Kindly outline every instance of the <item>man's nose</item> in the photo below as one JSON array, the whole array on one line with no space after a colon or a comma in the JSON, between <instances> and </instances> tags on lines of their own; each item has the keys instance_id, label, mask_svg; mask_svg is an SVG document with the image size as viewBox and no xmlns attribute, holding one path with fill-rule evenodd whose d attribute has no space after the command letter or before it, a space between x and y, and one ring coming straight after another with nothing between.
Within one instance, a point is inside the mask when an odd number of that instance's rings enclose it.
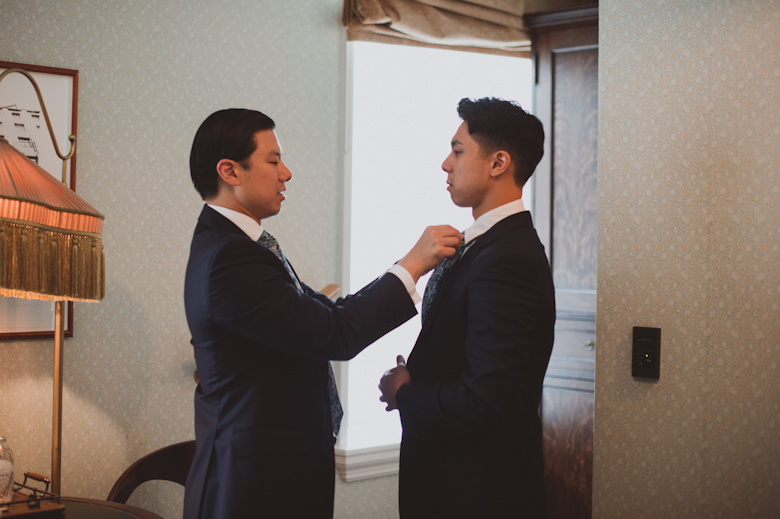
<instances>
[{"instance_id":1,"label":"man's nose","mask_svg":"<svg viewBox=\"0 0 780 519\"><path fill-rule=\"evenodd\" d=\"M444 161L441 166L442 170L447 173L449 174L451 172L451 168L449 166L449 161L450 157L448 156Z\"/></svg>"},{"instance_id":2,"label":"man's nose","mask_svg":"<svg viewBox=\"0 0 780 519\"><path fill-rule=\"evenodd\" d=\"M288 168L284 162L281 162L282 167L280 171L280 179L282 182L286 182L292 179L293 175L292 171Z\"/></svg>"}]
</instances>

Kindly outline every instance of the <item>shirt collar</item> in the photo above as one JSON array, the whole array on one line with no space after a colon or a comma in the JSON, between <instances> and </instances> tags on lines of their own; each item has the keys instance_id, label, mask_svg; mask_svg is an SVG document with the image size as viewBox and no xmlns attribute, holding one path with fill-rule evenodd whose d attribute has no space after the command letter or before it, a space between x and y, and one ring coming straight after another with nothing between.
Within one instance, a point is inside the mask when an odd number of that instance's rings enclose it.
<instances>
[{"instance_id":1,"label":"shirt collar","mask_svg":"<svg viewBox=\"0 0 780 519\"><path fill-rule=\"evenodd\" d=\"M493 209L485 213L475 220L474 224L464 231L464 238L466 245L475 239L485 233L497 223L511 215L525 211L524 205L522 199L518 199Z\"/></svg>"},{"instance_id":2,"label":"shirt collar","mask_svg":"<svg viewBox=\"0 0 780 519\"><path fill-rule=\"evenodd\" d=\"M248 237L254 241L258 240L263 232L263 228L256 220L245 214L223 207L210 204L206 204L210 207L225 217L242 230Z\"/></svg>"}]
</instances>

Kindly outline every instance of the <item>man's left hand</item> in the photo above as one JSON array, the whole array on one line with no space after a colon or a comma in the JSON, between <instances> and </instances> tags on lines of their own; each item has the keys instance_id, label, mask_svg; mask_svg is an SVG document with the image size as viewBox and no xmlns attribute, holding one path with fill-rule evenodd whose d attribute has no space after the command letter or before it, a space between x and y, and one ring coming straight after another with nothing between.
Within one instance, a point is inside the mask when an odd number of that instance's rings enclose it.
<instances>
[{"instance_id":1,"label":"man's left hand","mask_svg":"<svg viewBox=\"0 0 780 519\"><path fill-rule=\"evenodd\" d=\"M385 372L380 381L379 388L382 393L380 401L387 403L386 411L390 411L397 409L396 398L396 394L399 388L404 384L411 381L411 377L407 368L405 360L402 355L397 355L397 366Z\"/></svg>"}]
</instances>

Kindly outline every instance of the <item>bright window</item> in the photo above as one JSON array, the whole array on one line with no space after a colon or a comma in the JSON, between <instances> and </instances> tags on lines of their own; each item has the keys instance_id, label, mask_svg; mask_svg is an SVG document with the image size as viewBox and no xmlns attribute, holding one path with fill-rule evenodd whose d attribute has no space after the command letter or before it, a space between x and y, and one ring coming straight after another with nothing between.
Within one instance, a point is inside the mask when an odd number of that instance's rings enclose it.
<instances>
[{"instance_id":1,"label":"bright window","mask_svg":"<svg viewBox=\"0 0 780 519\"><path fill-rule=\"evenodd\" d=\"M450 150L450 141L460 123L456 108L460 98L499 97L517 101L528 110L531 105L532 77L531 61L527 59L384 44L353 42L349 44L348 117L345 198L345 266L343 274L345 287L350 293L364 286L408 252L427 225L448 224L463 230L473 223L470 210L454 206L446 189L446 175L440 167ZM395 444L400 441L401 430L398 412L387 413L379 399L378 381L383 372L394 365L397 353L408 356L420 331L419 315L362 352L341 371L342 396L346 403L347 415L339 440L339 447L348 450ZM418 291L422 296L428 276L417 283ZM530 209L532 201L524 196L526 207Z\"/></svg>"}]
</instances>

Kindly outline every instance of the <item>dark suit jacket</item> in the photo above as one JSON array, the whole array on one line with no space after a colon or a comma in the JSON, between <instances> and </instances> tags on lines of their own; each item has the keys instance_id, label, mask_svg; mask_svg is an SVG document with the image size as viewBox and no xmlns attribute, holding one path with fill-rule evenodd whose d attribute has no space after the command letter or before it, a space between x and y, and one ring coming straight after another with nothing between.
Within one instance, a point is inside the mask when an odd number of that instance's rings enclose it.
<instances>
[{"instance_id":1,"label":"dark suit jacket","mask_svg":"<svg viewBox=\"0 0 780 519\"><path fill-rule=\"evenodd\" d=\"M193 238L185 282L185 305L200 382L195 393L196 452L185 490L184 519L218 519L254 517L287 517L332 518L335 469L328 383L328 359L348 360L372 342L417 313L403 283L394 275L384 275L364 289L335 303L303 284L304 293L297 290L282 263L269 251L249 238L229 220L207 206L202 211Z\"/></svg>"},{"instance_id":2,"label":"dark suit jacket","mask_svg":"<svg viewBox=\"0 0 780 519\"><path fill-rule=\"evenodd\" d=\"M500 220L470 247L441 284L407 364L413 382L403 385L396 395L403 426L400 467L400 505L402 518L536 518L544 515L544 493L541 426L538 413L543 379L552 349L555 314L554 290L549 265L528 211Z\"/></svg>"}]
</instances>

